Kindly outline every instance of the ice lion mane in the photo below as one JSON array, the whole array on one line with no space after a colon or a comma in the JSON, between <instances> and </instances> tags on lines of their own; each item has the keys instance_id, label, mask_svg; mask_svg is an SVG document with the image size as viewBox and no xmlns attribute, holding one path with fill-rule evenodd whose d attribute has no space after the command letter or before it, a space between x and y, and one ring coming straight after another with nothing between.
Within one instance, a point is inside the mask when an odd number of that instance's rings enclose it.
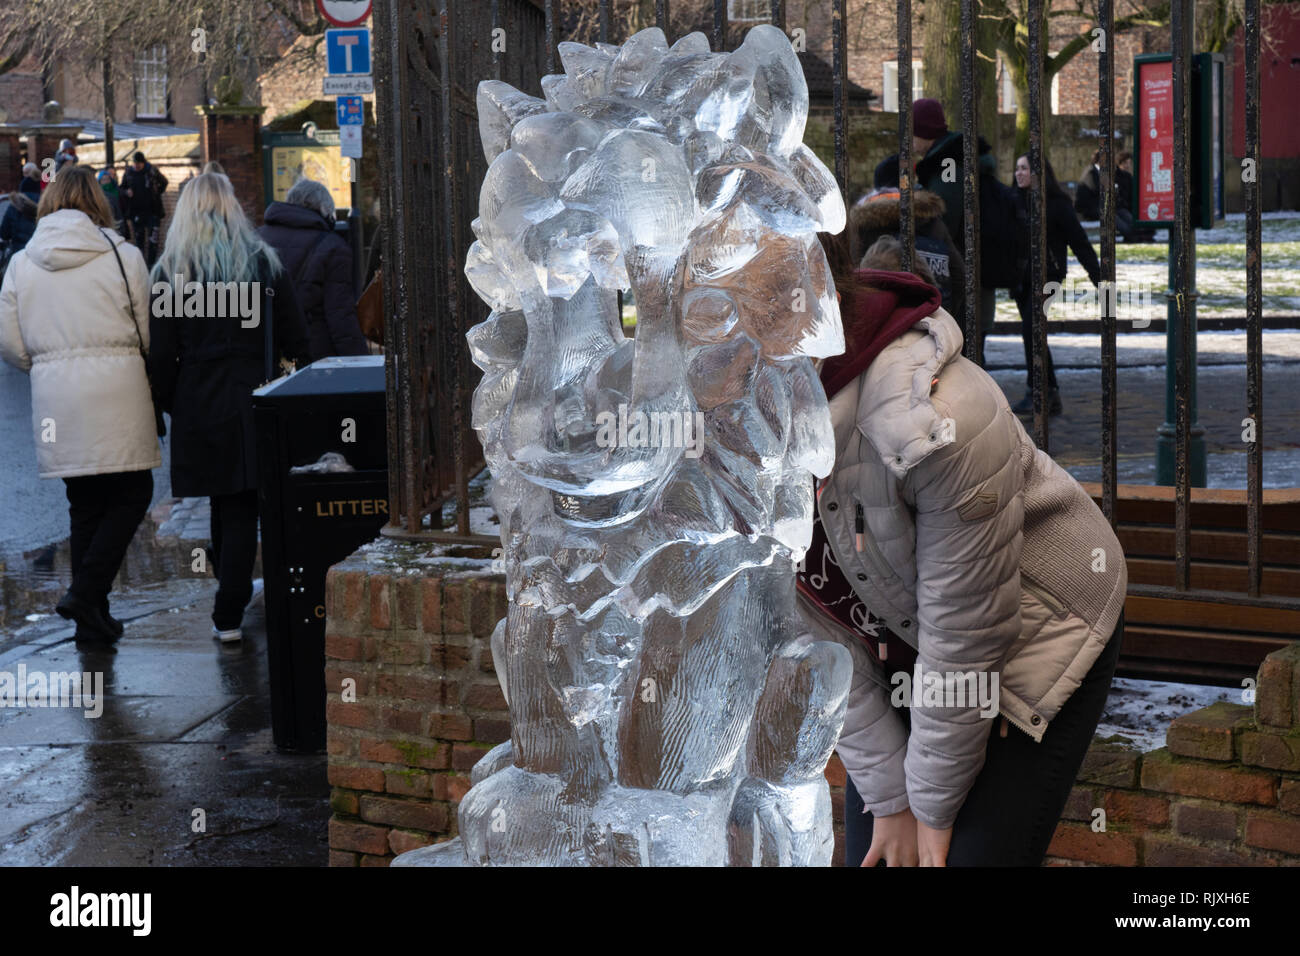
<instances>
[{"instance_id":1,"label":"ice lion mane","mask_svg":"<svg viewBox=\"0 0 1300 956\"><path fill-rule=\"evenodd\" d=\"M826 399L811 362L845 347L833 285L816 233L842 230L846 213L833 176L802 141L809 103L806 83L789 39L774 26L757 26L734 53L713 53L701 32L668 46L660 29L646 29L619 46L560 44L564 75L546 76L541 100L495 80L479 84L478 109L483 147L489 161L465 272L493 312L467 334L473 359L485 374L473 397L473 417L492 475L491 500L501 520L509 609L493 636L493 656L511 707L511 739L482 758L459 808L459 838L402 856L401 864L542 865L828 865L833 847L829 794L823 773L843 720L851 667L845 648L799 637L793 570L812 534L813 482L833 465L834 445ZM635 336L625 334L619 308L620 289L636 304Z\"/></svg>"}]
</instances>

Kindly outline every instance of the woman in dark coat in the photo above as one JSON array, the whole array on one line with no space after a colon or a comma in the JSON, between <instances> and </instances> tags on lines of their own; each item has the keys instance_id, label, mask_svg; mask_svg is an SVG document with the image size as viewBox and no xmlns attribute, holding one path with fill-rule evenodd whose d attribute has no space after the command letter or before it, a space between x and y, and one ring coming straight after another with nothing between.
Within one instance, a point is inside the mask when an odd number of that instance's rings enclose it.
<instances>
[{"instance_id":1,"label":"woman in dark coat","mask_svg":"<svg viewBox=\"0 0 1300 956\"><path fill-rule=\"evenodd\" d=\"M283 354L301 364L309 361L303 320L291 280L274 252L258 237L236 199L228 177L206 173L192 179L179 200L163 253L152 274L150 375L159 404L172 415L171 479L174 495L210 497L212 557L219 584L213 613L214 637L224 642L240 640L243 612L252 594L252 573L257 547L257 468L251 392L265 382L265 322L270 320L276 361ZM177 298L185 302L185 284L198 282L204 291L202 308L177 309ZM208 283L236 283L238 300L211 293ZM272 315L264 314L268 298ZM209 302L216 314L207 314Z\"/></svg>"},{"instance_id":2,"label":"woman in dark coat","mask_svg":"<svg viewBox=\"0 0 1300 956\"><path fill-rule=\"evenodd\" d=\"M7 254L11 256L24 248L36 229L37 203L26 194L20 191L15 191L9 195L9 205L0 221L0 239L8 243Z\"/></svg>"},{"instance_id":3,"label":"woman in dark coat","mask_svg":"<svg viewBox=\"0 0 1300 956\"><path fill-rule=\"evenodd\" d=\"M291 188L284 202L274 201L265 212L265 225L258 230L262 238L274 248L294 282L306 322L312 361L329 356L370 354L368 344L361 331L357 317L351 248L334 230L334 203L328 189L318 182L304 178Z\"/></svg>"},{"instance_id":4,"label":"woman in dark coat","mask_svg":"<svg viewBox=\"0 0 1300 956\"><path fill-rule=\"evenodd\" d=\"M1096 287L1101 278L1099 261L1075 212L1072 202L1060 185L1049 162L1044 158L1045 180L1046 282L1062 283L1066 277L1068 264L1067 245ZM1022 323L1022 335L1028 379L1027 394L1012 409L1019 415L1032 414L1034 382L1032 304L1030 277L1026 274L1020 288L1014 292ZM1017 159L1015 171L1017 201L1027 212L1032 175L1027 153ZM1049 348L1045 354L1048 383L1048 410L1051 415L1061 414L1063 407Z\"/></svg>"}]
</instances>

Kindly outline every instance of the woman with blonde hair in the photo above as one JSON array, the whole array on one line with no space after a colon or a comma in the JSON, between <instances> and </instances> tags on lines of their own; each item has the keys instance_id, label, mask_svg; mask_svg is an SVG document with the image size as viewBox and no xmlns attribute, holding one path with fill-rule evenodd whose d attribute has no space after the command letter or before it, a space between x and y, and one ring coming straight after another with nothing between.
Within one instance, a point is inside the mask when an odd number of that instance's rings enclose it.
<instances>
[{"instance_id":1,"label":"woman with blonde hair","mask_svg":"<svg viewBox=\"0 0 1300 956\"><path fill-rule=\"evenodd\" d=\"M108 595L127 548L154 493L151 470L161 464L145 357L149 343L147 270L141 253L113 230L113 215L90 167L69 165L57 174L39 200L36 230L24 249L14 255L0 288L0 357L31 375L32 420L40 477L64 479L70 511L72 583L55 608L61 616L77 621L77 639L110 644L120 637L123 626L109 614Z\"/></svg>"},{"instance_id":2,"label":"woman with blonde hair","mask_svg":"<svg viewBox=\"0 0 1300 956\"><path fill-rule=\"evenodd\" d=\"M214 637L223 642L240 641L243 613L252 593L252 572L257 550L257 473L251 393L268 379L267 371L283 354L302 365L308 361L306 334L293 285L274 251L257 235L235 196L227 176L207 172L190 180L178 201L162 254L154 268L150 370L159 403L172 414L171 480L174 495L211 498L211 560L219 583L212 617Z\"/></svg>"}]
</instances>

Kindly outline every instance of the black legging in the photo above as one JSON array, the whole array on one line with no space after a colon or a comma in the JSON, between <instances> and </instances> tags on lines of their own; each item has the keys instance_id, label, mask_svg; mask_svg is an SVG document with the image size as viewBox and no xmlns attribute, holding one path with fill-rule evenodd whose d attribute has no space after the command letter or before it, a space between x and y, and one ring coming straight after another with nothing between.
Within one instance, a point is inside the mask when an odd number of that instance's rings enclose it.
<instances>
[{"instance_id":1,"label":"black legging","mask_svg":"<svg viewBox=\"0 0 1300 956\"><path fill-rule=\"evenodd\" d=\"M224 631L234 630L241 626L244 610L252 595L252 576L257 550L258 509L256 488L232 494L210 497L211 554L218 585L212 619L218 629Z\"/></svg>"},{"instance_id":2,"label":"black legging","mask_svg":"<svg viewBox=\"0 0 1300 956\"><path fill-rule=\"evenodd\" d=\"M1122 639L1122 616L1104 651L1046 729L1040 744L1012 725L1004 738L999 733L1001 717L993 718L985 762L955 820L947 862L948 866L1039 866L1043 860L1099 722L1113 678ZM863 812L863 803L850 778L845 787L846 866L860 866L871 844L872 814Z\"/></svg>"},{"instance_id":3,"label":"black legging","mask_svg":"<svg viewBox=\"0 0 1300 956\"><path fill-rule=\"evenodd\" d=\"M1020 314L1026 367L1028 375L1028 389L1032 392L1034 387L1035 371L1033 360L1033 348L1032 303L1028 285L1023 285L1012 293ZM1049 389L1057 389L1057 382L1051 352L1045 341L1045 356Z\"/></svg>"}]
</instances>

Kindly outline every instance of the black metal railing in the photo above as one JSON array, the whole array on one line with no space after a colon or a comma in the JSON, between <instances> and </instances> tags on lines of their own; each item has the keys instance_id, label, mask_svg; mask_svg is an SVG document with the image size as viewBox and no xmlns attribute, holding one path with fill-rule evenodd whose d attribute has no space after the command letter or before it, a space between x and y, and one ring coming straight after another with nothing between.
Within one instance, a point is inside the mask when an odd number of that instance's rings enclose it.
<instances>
[{"instance_id":1,"label":"black metal railing","mask_svg":"<svg viewBox=\"0 0 1300 956\"><path fill-rule=\"evenodd\" d=\"M485 165L478 143L473 89L478 80L494 76L535 94L543 72L559 72L557 45L569 20L563 0L492 0L488 5L426 0L376 0L379 134L391 174L383 185L383 248L389 328L390 534L448 536L440 520L443 501L456 501L454 538L469 535L468 480L482 457L466 414L474 376L467 360L465 331L486 313L463 279L463 266ZM1171 11L1176 147L1174 151L1176 281L1170 290L1179 337L1174 359L1176 386L1173 586L1133 585L1131 592L1224 601L1191 588L1191 378L1195 367L1193 244L1189 120L1193 41L1191 0L1174 0ZM1244 0L1245 150L1257 173L1243 182L1246 215L1246 270L1247 413L1255 428L1247 449L1246 540L1249 593L1233 597L1248 606L1295 608L1286 599L1261 597L1263 466L1260 118L1260 0ZM1117 417L1116 204L1114 183L1115 71L1114 0L1098 0L1098 93L1101 212L1101 508L1113 525L1117 520ZM1030 2L1027 21L1030 188L1029 206L1033 384L1033 434L1039 447L1050 450L1045 299L1045 131L1044 66L1049 46L1044 5ZM981 355L978 108L976 29L980 0L961 0L961 45L965 304L964 325L967 357ZM913 0L897 0L897 55L900 222L906 261L911 266L915 238L912 58ZM846 0L827 0L831 14L834 175L847 195L850 174ZM714 0L691 10L711 26L713 49L726 49L730 42L727 0ZM601 41L618 43L612 0L600 0L598 27ZM655 19L669 33L670 0L654 0ZM786 29L786 0L771 0L771 22ZM504 26L510 54L489 42Z\"/></svg>"}]
</instances>

